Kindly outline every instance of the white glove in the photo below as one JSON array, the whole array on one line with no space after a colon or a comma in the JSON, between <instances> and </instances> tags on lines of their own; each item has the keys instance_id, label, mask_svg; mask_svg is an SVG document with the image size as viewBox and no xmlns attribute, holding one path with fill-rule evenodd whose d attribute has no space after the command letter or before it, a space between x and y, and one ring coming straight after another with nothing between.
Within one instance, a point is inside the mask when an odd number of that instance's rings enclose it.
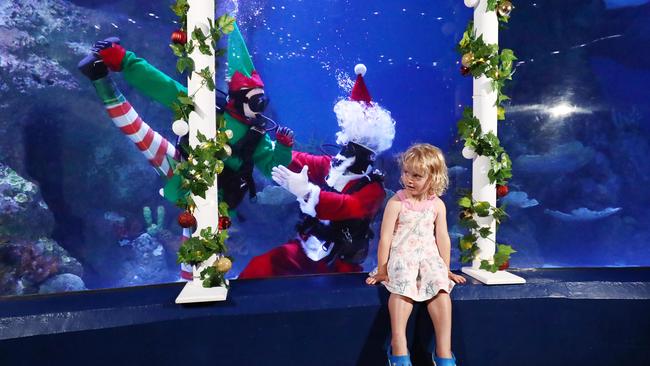
<instances>
[{"instance_id":1,"label":"white glove","mask_svg":"<svg viewBox=\"0 0 650 366\"><path fill-rule=\"evenodd\" d=\"M304 199L311 191L310 184L308 180L308 166L304 165L300 173L293 172L284 166L277 166L272 168L272 179L279 185L293 194L299 199Z\"/></svg>"}]
</instances>

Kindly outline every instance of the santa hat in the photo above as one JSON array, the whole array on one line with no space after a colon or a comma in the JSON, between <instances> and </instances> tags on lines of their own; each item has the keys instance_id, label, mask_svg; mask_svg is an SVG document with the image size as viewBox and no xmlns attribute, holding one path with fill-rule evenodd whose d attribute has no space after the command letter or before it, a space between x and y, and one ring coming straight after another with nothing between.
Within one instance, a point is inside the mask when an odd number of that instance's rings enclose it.
<instances>
[{"instance_id":1,"label":"santa hat","mask_svg":"<svg viewBox=\"0 0 650 366\"><path fill-rule=\"evenodd\" d=\"M354 69L355 73L357 76L355 83L351 91L350 100L357 101L361 102L362 101L371 104L371 97L368 91L363 77L367 70L366 66L363 64L357 64Z\"/></svg>"},{"instance_id":2,"label":"santa hat","mask_svg":"<svg viewBox=\"0 0 650 366\"><path fill-rule=\"evenodd\" d=\"M367 88L363 77L367 70L366 66L362 64L358 64L354 68L357 78L351 92L350 98L340 100L335 104L334 109L341 131L337 132L337 143L343 145L349 142L353 142L366 148L377 154L378 154L390 148L395 135L395 122L391 116L390 112L386 110L377 103L373 102Z\"/></svg>"},{"instance_id":3,"label":"santa hat","mask_svg":"<svg viewBox=\"0 0 650 366\"><path fill-rule=\"evenodd\" d=\"M235 22L234 29L230 34L228 40L227 54L228 68L229 90L239 90L243 88L263 88L264 84L260 76L255 70L252 60L237 24Z\"/></svg>"}]
</instances>

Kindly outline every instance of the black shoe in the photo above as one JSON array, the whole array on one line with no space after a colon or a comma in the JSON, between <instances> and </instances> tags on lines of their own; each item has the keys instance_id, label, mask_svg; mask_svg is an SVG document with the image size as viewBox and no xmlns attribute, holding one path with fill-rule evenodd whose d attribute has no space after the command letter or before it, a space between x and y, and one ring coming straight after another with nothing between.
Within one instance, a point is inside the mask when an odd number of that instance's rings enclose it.
<instances>
[{"instance_id":1,"label":"black shoe","mask_svg":"<svg viewBox=\"0 0 650 366\"><path fill-rule=\"evenodd\" d=\"M93 54L89 54L83 59L79 63L77 67L84 75L92 81L97 80L104 77L108 75L108 69L102 60Z\"/></svg>"}]
</instances>

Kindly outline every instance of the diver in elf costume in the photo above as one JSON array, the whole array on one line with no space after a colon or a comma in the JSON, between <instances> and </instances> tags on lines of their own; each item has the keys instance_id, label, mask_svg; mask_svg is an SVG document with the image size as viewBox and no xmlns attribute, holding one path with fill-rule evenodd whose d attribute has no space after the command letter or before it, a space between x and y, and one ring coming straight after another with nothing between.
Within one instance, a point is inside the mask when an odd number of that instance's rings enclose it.
<instances>
[{"instance_id":1,"label":"diver in elf costume","mask_svg":"<svg viewBox=\"0 0 650 366\"><path fill-rule=\"evenodd\" d=\"M361 264L366 258L372 233L370 224L383 203L385 196L382 173L374 169L373 165L376 155L390 148L395 134L395 122L387 111L377 104L372 102L363 78L367 68L361 64L354 67L357 78L349 100L339 100L334 108L341 131L337 133L337 143L343 147L335 157L314 155L294 151L289 167L280 166L273 169L273 180L296 196L303 216L297 226L297 236L293 240L252 259L238 278L251 278L288 275L362 271Z\"/></svg>"},{"instance_id":2,"label":"diver in elf costume","mask_svg":"<svg viewBox=\"0 0 650 366\"><path fill-rule=\"evenodd\" d=\"M252 175L254 165L267 177L271 177L271 169L278 165L287 165L291 159L291 152L294 141L292 130L287 127L279 127L276 132L277 143L270 138L266 132L268 118L261 115L268 103L261 77L255 69L237 24L228 39L228 100L224 107L225 130L232 130L232 136L229 143L232 147L232 155L224 161L225 169L219 176L219 186L222 199L233 209L239 204L247 192L252 198L256 192ZM173 145L142 123L129 123L136 120L137 115L107 75L106 69L120 72L128 83L141 93L171 109L180 93L187 95L187 88L130 51L126 51L119 43L119 38L112 37L96 43L91 54L79 63L79 69L90 78L116 124L141 150L161 175L170 178L164 190L165 197L174 203L183 193L179 186L180 180L173 177L173 163L165 162L156 144L143 151L142 144L152 133L167 148ZM169 159L178 160L180 148L165 154ZM114 103L119 96L121 103Z\"/></svg>"},{"instance_id":3,"label":"diver in elf costume","mask_svg":"<svg viewBox=\"0 0 650 366\"><path fill-rule=\"evenodd\" d=\"M279 165L288 165L291 160L292 146L294 142L292 130L287 127L279 127L276 132L277 143L266 134L266 119L262 114L268 103L260 76L255 70L237 24L228 39L228 54L229 98L224 107L225 130L232 130L232 136L229 142L232 147L232 155L224 161L224 170L219 176L219 190L223 200L233 209L239 204L247 192L252 198L256 192L252 174L254 165L266 176L270 177L272 168ZM182 157L182 152L143 121L121 93L109 75L109 71L121 71L126 81L140 92L170 108L175 104L180 93L187 95L187 88L130 51L126 51L119 43L119 38L112 37L96 43L91 54L79 62L78 68L91 81L115 125L134 143L160 175L168 179L163 191L166 198L175 203L184 193L180 186L180 180L173 172L174 166ZM191 268L184 265L181 272L183 278L192 280ZM191 236L190 228L183 228L183 241Z\"/></svg>"}]
</instances>

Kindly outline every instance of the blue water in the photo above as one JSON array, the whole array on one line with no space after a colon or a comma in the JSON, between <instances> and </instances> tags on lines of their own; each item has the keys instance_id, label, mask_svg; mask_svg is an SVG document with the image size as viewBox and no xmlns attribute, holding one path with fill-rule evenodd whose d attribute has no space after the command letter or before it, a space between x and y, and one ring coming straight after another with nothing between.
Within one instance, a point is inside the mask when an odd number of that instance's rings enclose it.
<instances>
[{"instance_id":1,"label":"blue water","mask_svg":"<svg viewBox=\"0 0 650 366\"><path fill-rule=\"evenodd\" d=\"M511 193L506 199L510 219L500 227L498 242L512 244L518 251L510 263L515 267L566 266L650 266L650 256L646 248L650 235L646 226L649 203L650 112L644 88L650 83L649 21L650 7L645 1L544 1L517 4L508 28L501 31L500 45L514 49L519 58L513 81L505 92L512 97L506 121L499 124L499 135L514 163ZM125 46L173 76L175 59L167 46L175 17L165 4L152 1L126 1L50 0L13 15L7 9L0 14L6 25L0 40L0 161L40 187L40 194L53 218L53 227L47 234L83 266L82 278L88 288L121 286L174 280L177 270L172 250L180 231L174 222L178 210L157 196L162 183L130 143L114 128L89 84L74 67L94 41L112 35L120 36ZM471 103L471 79L461 77L455 46L472 12L459 1L259 1L224 2L219 10L234 11L271 100L269 114L277 121L294 129L299 150L318 151L322 143L333 143L338 129L332 107L336 101L349 95L355 63L364 63L368 69L365 79L373 99L390 111L397 122L394 147L382 155L378 164L387 174L387 189L398 190L394 156L415 141L425 141L441 147L447 154L452 185L445 197L452 240L458 234L456 201L458 189L470 186L470 162L461 157L455 126L463 107ZM231 276L236 276L250 258L282 243L292 236L297 207L290 204L268 206L246 203L241 209L246 222L235 222L230 243L236 261ZM134 248L134 240L147 230L142 208L159 206L165 206L164 233L156 233L165 250L162 261L146 261ZM116 74L115 78L143 119L170 139L171 113L133 92ZM0 261L0 279L17 280L15 258L5 254ZM0 238L9 243L23 243L30 235L24 227ZM459 267L454 239L451 267ZM258 191L272 184L259 177ZM373 253L364 266L371 268L375 260ZM43 9L56 9L51 17ZM30 292L38 286L26 282ZM2 292L16 291L12 284Z\"/></svg>"}]
</instances>

